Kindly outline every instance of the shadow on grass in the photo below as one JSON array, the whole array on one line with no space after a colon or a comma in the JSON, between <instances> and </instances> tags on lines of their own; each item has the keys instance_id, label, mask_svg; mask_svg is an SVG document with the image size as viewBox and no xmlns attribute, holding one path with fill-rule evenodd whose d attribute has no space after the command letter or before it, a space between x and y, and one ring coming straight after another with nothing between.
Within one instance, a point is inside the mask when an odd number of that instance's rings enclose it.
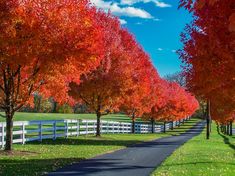
<instances>
[{"instance_id":1,"label":"shadow on grass","mask_svg":"<svg viewBox=\"0 0 235 176\"><path fill-rule=\"evenodd\" d=\"M13 158L11 159L0 159L0 175L5 176L33 176L46 174L46 172L51 171L53 171L57 169L65 166L72 163L77 162L78 162L85 159L86 158L65 158L45 159L21 159L17 160Z\"/></svg>"},{"instance_id":2,"label":"shadow on grass","mask_svg":"<svg viewBox=\"0 0 235 176\"><path fill-rule=\"evenodd\" d=\"M191 126L189 127L193 127L196 122L195 122L191 124L186 123L181 125L179 128L186 126L185 127Z\"/></svg>"},{"instance_id":3,"label":"shadow on grass","mask_svg":"<svg viewBox=\"0 0 235 176\"><path fill-rule=\"evenodd\" d=\"M32 142L28 142L28 144L33 145L79 145L86 145L91 146L89 145L101 146L105 146L103 145L110 146L123 146L128 147L134 144L143 142L143 140L125 140L119 139L121 140L115 140L111 138L110 139L105 137L106 138L89 138L91 137L85 138L81 138L77 137L79 138L58 138L55 140L48 139L41 141L43 142L36 141ZM178 135L179 135L183 133L184 135L196 133L200 132L200 129L193 129L194 126L192 125L189 126L193 128L181 127L177 127L173 130L166 132L166 136L168 134L172 134L178 133ZM164 133L156 133L156 137L157 139L157 135L164 135ZM186 121L188 122L185 122L184 126L187 126L185 125L191 121ZM194 122L193 122L194 124L196 123Z\"/></svg>"},{"instance_id":4,"label":"shadow on grass","mask_svg":"<svg viewBox=\"0 0 235 176\"><path fill-rule=\"evenodd\" d=\"M162 167L175 166L189 165L204 164L216 164L214 163L218 164L231 165L235 165L234 163L224 162L214 162L210 161L208 162L204 161L206 162L202 161L200 162L194 162L180 163L176 164L178 163L174 164L166 164Z\"/></svg>"},{"instance_id":5,"label":"shadow on grass","mask_svg":"<svg viewBox=\"0 0 235 176\"><path fill-rule=\"evenodd\" d=\"M235 150L235 145L232 144L227 136L223 135L220 131L218 126L217 128L217 131L219 135L223 138L224 143L228 145L231 149Z\"/></svg>"},{"instance_id":6,"label":"shadow on grass","mask_svg":"<svg viewBox=\"0 0 235 176\"><path fill-rule=\"evenodd\" d=\"M99 173L106 171L110 171L118 173L121 170L140 170L146 168L150 168L152 169L156 166L140 166L136 165L136 166L128 164L123 165L123 161L118 159L90 159L86 160L83 158L59 158L55 159L36 159L16 160L12 159L3 160L5 159L0 160L0 175L5 176L28 176L49 175L48 172L53 172L50 175L71 176L77 176L81 175L81 176ZM72 163L76 163L81 161L81 160L85 160L79 164L80 165L71 165ZM58 172L53 173L56 170Z\"/></svg>"},{"instance_id":7,"label":"shadow on grass","mask_svg":"<svg viewBox=\"0 0 235 176\"><path fill-rule=\"evenodd\" d=\"M186 133L184 134L191 133L196 133L201 131L199 130L191 130L189 133L187 129L186 131L184 130L180 130L176 129L176 130L166 132L166 134L169 134L174 133L172 134L177 133L175 134L180 133L181 134L182 133Z\"/></svg>"},{"instance_id":8,"label":"shadow on grass","mask_svg":"<svg viewBox=\"0 0 235 176\"><path fill-rule=\"evenodd\" d=\"M63 138L58 138L54 141L49 139L48 140L44 140L41 142L36 141L34 142L30 142L27 144L34 145L79 145L85 145L92 146L90 145L101 146L124 146L126 147L132 144L138 143L140 142L144 142L141 140L122 140L104 139L100 138L94 139L84 138L86 139L74 138L67 138L69 139Z\"/></svg>"}]
</instances>

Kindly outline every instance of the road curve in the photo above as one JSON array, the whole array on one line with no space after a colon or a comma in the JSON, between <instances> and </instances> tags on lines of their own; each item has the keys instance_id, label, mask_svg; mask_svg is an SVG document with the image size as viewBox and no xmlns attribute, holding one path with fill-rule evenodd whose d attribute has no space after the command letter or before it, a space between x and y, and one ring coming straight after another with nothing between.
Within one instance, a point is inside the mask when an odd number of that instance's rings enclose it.
<instances>
[{"instance_id":1,"label":"road curve","mask_svg":"<svg viewBox=\"0 0 235 176\"><path fill-rule=\"evenodd\" d=\"M195 126L185 133L178 136L165 137L152 141L134 145L130 147L123 149L110 153L102 155L67 166L56 171L48 174L48 176L110 176L147 176L151 174L153 170L163 162L166 158L172 154L172 152L193 137L201 133L205 126L205 122L203 121L196 124Z\"/></svg>"}]
</instances>

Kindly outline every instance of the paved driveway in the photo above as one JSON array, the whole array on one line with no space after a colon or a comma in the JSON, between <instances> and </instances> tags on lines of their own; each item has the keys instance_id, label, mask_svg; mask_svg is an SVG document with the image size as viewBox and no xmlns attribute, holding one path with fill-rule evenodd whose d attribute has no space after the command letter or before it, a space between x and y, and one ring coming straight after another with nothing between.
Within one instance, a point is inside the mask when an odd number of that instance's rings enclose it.
<instances>
[{"instance_id":1,"label":"paved driveway","mask_svg":"<svg viewBox=\"0 0 235 176\"><path fill-rule=\"evenodd\" d=\"M99 156L73 164L58 170L47 175L50 176L110 176L147 176L169 156L171 155L173 151L179 147L193 137L201 133L205 126L205 122L200 122L187 132L179 136L175 136L167 137L148 142L146 142L139 144L123 149L110 153Z\"/></svg>"}]
</instances>

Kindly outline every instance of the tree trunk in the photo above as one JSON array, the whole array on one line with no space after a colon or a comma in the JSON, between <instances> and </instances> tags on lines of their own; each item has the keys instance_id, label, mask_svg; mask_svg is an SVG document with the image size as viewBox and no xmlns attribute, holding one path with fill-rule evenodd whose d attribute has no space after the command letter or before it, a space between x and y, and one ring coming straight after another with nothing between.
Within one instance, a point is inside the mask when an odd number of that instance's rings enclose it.
<instances>
[{"instance_id":1,"label":"tree trunk","mask_svg":"<svg viewBox=\"0 0 235 176\"><path fill-rule=\"evenodd\" d=\"M232 132L232 123L234 122L230 121L230 134L228 135L232 136L233 135Z\"/></svg>"},{"instance_id":2,"label":"tree trunk","mask_svg":"<svg viewBox=\"0 0 235 176\"><path fill-rule=\"evenodd\" d=\"M171 130L175 129L174 128L174 122L172 120L171 125Z\"/></svg>"},{"instance_id":3,"label":"tree trunk","mask_svg":"<svg viewBox=\"0 0 235 176\"><path fill-rule=\"evenodd\" d=\"M132 117L132 132L134 135L135 131L135 119L136 118Z\"/></svg>"},{"instance_id":4,"label":"tree trunk","mask_svg":"<svg viewBox=\"0 0 235 176\"><path fill-rule=\"evenodd\" d=\"M231 134L230 133L230 126L231 125L227 124L227 135Z\"/></svg>"},{"instance_id":5,"label":"tree trunk","mask_svg":"<svg viewBox=\"0 0 235 176\"><path fill-rule=\"evenodd\" d=\"M210 115L210 134L212 130L212 120Z\"/></svg>"},{"instance_id":6,"label":"tree trunk","mask_svg":"<svg viewBox=\"0 0 235 176\"><path fill-rule=\"evenodd\" d=\"M13 134L13 113L11 112L6 112L6 138L5 151L10 151L12 150Z\"/></svg>"},{"instance_id":7,"label":"tree trunk","mask_svg":"<svg viewBox=\"0 0 235 176\"><path fill-rule=\"evenodd\" d=\"M57 101L56 103L53 99L54 103L53 101L53 107L52 112L55 113L57 112Z\"/></svg>"},{"instance_id":8,"label":"tree trunk","mask_svg":"<svg viewBox=\"0 0 235 176\"><path fill-rule=\"evenodd\" d=\"M153 118L151 118L151 125L152 123L151 128L152 126L151 132L154 133L155 131L155 123L154 125L155 122Z\"/></svg>"},{"instance_id":9,"label":"tree trunk","mask_svg":"<svg viewBox=\"0 0 235 176\"><path fill-rule=\"evenodd\" d=\"M163 132L166 133L166 122L164 122L164 125Z\"/></svg>"},{"instance_id":10,"label":"tree trunk","mask_svg":"<svg viewBox=\"0 0 235 176\"><path fill-rule=\"evenodd\" d=\"M206 132L206 139L209 139L210 137L210 103L208 99L207 101L207 108L206 123L207 123L206 126L207 127Z\"/></svg>"},{"instance_id":11,"label":"tree trunk","mask_svg":"<svg viewBox=\"0 0 235 176\"><path fill-rule=\"evenodd\" d=\"M97 124L96 133L96 137L100 137L101 136L100 123L101 115L100 111L98 111L96 112L97 118Z\"/></svg>"},{"instance_id":12,"label":"tree trunk","mask_svg":"<svg viewBox=\"0 0 235 176\"><path fill-rule=\"evenodd\" d=\"M209 139L210 135L210 128L209 130L210 126L209 128L210 125L209 118L206 119L207 124L206 135L206 139Z\"/></svg>"}]
</instances>

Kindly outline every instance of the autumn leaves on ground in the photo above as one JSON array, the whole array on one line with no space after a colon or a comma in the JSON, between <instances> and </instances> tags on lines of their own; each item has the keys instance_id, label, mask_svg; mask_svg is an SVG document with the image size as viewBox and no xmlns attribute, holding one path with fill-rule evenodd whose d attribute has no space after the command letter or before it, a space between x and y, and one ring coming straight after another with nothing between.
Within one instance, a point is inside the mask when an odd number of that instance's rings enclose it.
<instances>
[{"instance_id":1,"label":"autumn leaves on ground","mask_svg":"<svg viewBox=\"0 0 235 176\"><path fill-rule=\"evenodd\" d=\"M121 26L119 19L108 12L98 9L87 0L53 0L49 1L39 0L32 1L8 0L0 0L0 104L1 114L6 122L6 134L4 150L0 154L0 175L36 175L56 169L69 163L125 147L131 144L179 133L172 131L165 134L135 134L134 128L136 120L150 122L148 123L178 121L196 113L196 116L207 120L206 137L211 140L205 140L203 133L190 141L168 158L156 172L165 175L199 174L206 175L214 174L225 175L234 175L234 137L230 137L234 120L235 100L234 80L235 76L235 25L234 0L196 0L193 4L192 0L180 0L179 7L188 9L194 17L192 23L186 27L182 35L183 48L177 52L183 63L183 71L179 76L183 79L185 84L181 85L175 80L167 80L160 77L149 56L143 49L132 34ZM86 113L93 113L97 122L96 137L90 136L39 142L28 143L23 146L18 144L12 145L13 122L17 111L26 111L41 112L41 102L46 100L52 104L47 112L58 112L58 106L65 106L75 111L77 106L83 106ZM101 135L100 121L107 114L120 114L132 122L132 134ZM212 158L216 158L216 164L209 159L208 150L214 151ZM171 163L183 153L184 155L177 162L176 166ZM209 169L204 165L199 163L207 163ZM195 164L190 164L192 157ZM191 127L186 125L186 129ZM198 120L194 119L194 123Z\"/></svg>"}]
</instances>

